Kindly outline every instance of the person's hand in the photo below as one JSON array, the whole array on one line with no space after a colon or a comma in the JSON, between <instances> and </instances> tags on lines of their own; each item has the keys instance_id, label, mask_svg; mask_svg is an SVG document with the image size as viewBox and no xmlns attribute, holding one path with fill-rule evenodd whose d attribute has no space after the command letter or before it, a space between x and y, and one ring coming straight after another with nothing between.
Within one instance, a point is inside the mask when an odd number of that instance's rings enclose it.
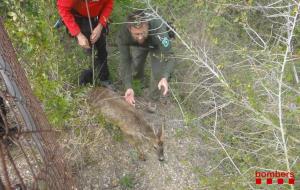
<instances>
[{"instance_id":1,"label":"person's hand","mask_svg":"<svg viewBox=\"0 0 300 190\"><path fill-rule=\"evenodd\" d=\"M80 46L86 49L89 49L90 47L88 39L80 32L76 37L77 37L77 39L79 46Z\"/></svg>"},{"instance_id":2,"label":"person's hand","mask_svg":"<svg viewBox=\"0 0 300 190\"><path fill-rule=\"evenodd\" d=\"M94 44L96 43L100 36L103 28L103 26L99 23L96 28L95 27L91 34L90 39L91 43Z\"/></svg>"},{"instance_id":3,"label":"person's hand","mask_svg":"<svg viewBox=\"0 0 300 190\"><path fill-rule=\"evenodd\" d=\"M159 82L158 84L158 88L160 91L163 87L163 95L166 96L168 91L168 83L166 78L162 78Z\"/></svg>"},{"instance_id":4,"label":"person's hand","mask_svg":"<svg viewBox=\"0 0 300 190\"><path fill-rule=\"evenodd\" d=\"M132 88L130 88L126 90L125 95L125 100L131 105L135 107L134 92Z\"/></svg>"}]
</instances>

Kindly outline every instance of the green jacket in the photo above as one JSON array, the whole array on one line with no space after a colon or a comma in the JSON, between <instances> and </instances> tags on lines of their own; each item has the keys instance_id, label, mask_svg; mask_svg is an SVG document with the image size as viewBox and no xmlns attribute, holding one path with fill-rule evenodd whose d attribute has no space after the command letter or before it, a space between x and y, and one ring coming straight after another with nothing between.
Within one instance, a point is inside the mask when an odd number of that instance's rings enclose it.
<instances>
[{"instance_id":1,"label":"green jacket","mask_svg":"<svg viewBox=\"0 0 300 190\"><path fill-rule=\"evenodd\" d=\"M162 57L162 61L166 64L164 68L163 75L162 77L164 77L168 79L173 69L174 63L174 59L169 59L173 54L171 47L171 41L169 37L167 32L166 27L161 20L157 19L152 19L154 20L149 21L149 33L148 37L143 45L141 45L134 41L129 31L126 23L122 25L117 38L117 43L119 48L121 60L120 64L121 68L122 79L126 89L131 88L132 72L132 58L130 52L130 46L134 46L141 47L145 48L152 52L156 55Z\"/></svg>"}]
</instances>

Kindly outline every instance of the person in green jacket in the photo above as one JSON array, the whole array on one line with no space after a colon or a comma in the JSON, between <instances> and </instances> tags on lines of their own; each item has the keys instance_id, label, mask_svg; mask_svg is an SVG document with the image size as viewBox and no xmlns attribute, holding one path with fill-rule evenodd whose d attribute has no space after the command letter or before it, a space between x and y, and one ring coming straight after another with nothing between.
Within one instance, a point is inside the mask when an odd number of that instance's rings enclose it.
<instances>
[{"instance_id":1,"label":"person in green jacket","mask_svg":"<svg viewBox=\"0 0 300 190\"><path fill-rule=\"evenodd\" d=\"M148 54L150 55L151 69L152 70L151 75L150 90L149 97L152 103L160 99L160 89L165 97L168 92L168 80L173 69L174 64L173 53L171 49L171 43L167 28L165 24L160 19L154 18L149 14L141 10L139 10L132 13L127 17L127 21L122 25L118 35L117 42L120 53L120 72L125 89L125 99L130 105L135 106L134 92L132 88L132 80L134 72L136 72L134 77L144 83L144 70L146 59Z\"/></svg>"}]
</instances>

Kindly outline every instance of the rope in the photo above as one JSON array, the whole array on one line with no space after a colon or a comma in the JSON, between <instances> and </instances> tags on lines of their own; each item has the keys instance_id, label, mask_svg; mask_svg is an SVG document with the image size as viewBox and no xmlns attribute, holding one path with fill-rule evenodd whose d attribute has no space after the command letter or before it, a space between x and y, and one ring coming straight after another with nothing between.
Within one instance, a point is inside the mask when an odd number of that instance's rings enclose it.
<instances>
[{"instance_id":1,"label":"rope","mask_svg":"<svg viewBox=\"0 0 300 190\"><path fill-rule=\"evenodd\" d=\"M94 56L95 58L94 44L92 44L92 71L93 75L92 73L93 77L93 86L95 86L95 65L94 60L95 62ZM88 15L88 17L90 28L91 33L92 35L93 27L92 29L92 24L91 20L90 13L88 5L88 0L85 0L86 7Z\"/></svg>"}]
</instances>

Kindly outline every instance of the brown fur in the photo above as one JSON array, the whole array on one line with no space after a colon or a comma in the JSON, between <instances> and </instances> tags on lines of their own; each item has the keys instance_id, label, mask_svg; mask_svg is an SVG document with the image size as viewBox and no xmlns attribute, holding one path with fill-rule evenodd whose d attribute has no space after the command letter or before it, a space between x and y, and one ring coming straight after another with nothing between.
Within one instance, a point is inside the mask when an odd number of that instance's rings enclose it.
<instances>
[{"instance_id":1,"label":"brown fur","mask_svg":"<svg viewBox=\"0 0 300 190\"><path fill-rule=\"evenodd\" d=\"M92 107L97 112L104 116L107 121L117 125L127 138L128 141L136 147L139 153L140 159L145 160L145 156L141 146L143 144L146 142L150 142L156 149L160 160L162 161L164 159L163 154L163 142L162 138L164 129L160 128L156 135L153 128L148 124L140 113L133 107L126 102L123 97L119 95L115 92L107 88L97 87L91 92L89 102Z\"/></svg>"}]
</instances>

